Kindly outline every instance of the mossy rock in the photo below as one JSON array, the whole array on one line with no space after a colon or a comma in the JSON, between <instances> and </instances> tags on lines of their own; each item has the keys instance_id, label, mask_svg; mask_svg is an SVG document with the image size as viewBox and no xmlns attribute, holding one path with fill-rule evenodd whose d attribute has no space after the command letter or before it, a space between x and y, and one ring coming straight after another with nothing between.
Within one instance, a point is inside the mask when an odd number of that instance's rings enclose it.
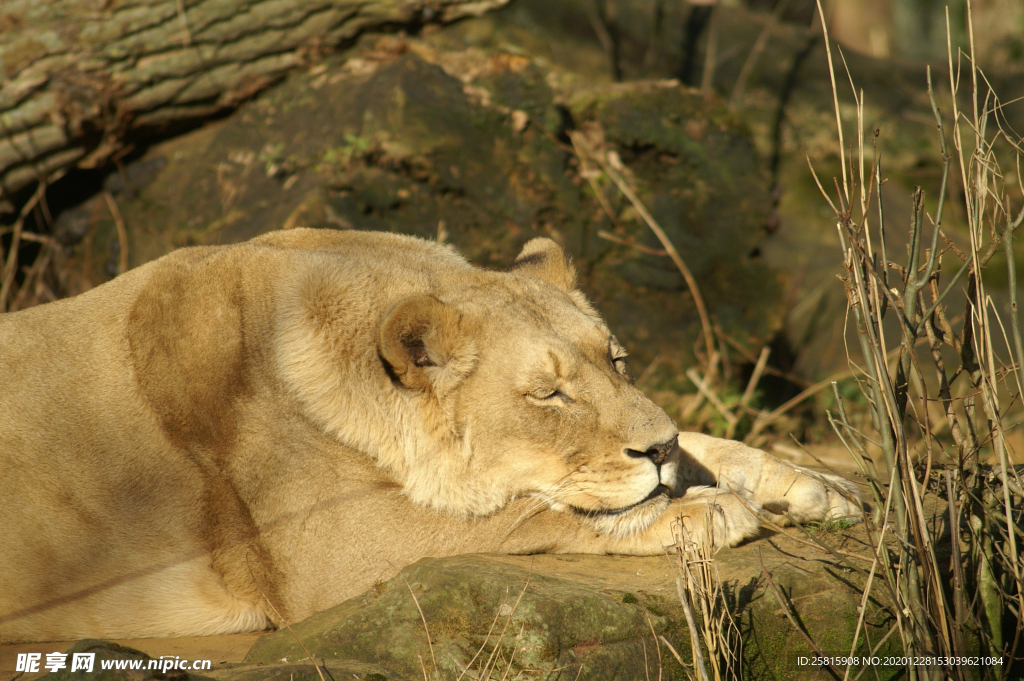
<instances>
[{"instance_id":1,"label":"mossy rock","mask_svg":"<svg viewBox=\"0 0 1024 681\"><path fill-rule=\"evenodd\" d=\"M721 105L677 84L659 81L581 89L570 74L553 71L544 61L500 51L448 50L424 40L390 38L358 44L347 59L331 59L267 92L225 120L158 145L107 181L127 230L128 264L134 267L179 246L236 242L281 227L305 226L396 231L434 239L442 231L453 246L481 266L505 268L528 239L544 234L560 242L578 263L582 286L643 364L658 356L686 365L700 326L691 295L669 259L599 238L602 230L651 248L661 248L629 204L605 177L596 179L615 215L613 221L602 208L567 142L569 129L598 125L626 165L641 198L681 252L724 332L756 348L777 330L781 321L782 277L759 261L758 254L771 208L767 178L744 131ZM67 284L70 294L91 287L116 274L120 243L108 203L100 196L61 217L57 230L65 243L74 243Z\"/></svg>"},{"instance_id":2,"label":"mossy rock","mask_svg":"<svg viewBox=\"0 0 1024 681\"><path fill-rule=\"evenodd\" d=\"M302 646L317 660L346 660L379 666L392 678L422 678L421 660L428 673L436 668L442 678L457 678L465 667L475 670L493 654L502 674L511 659L510 677L543 678L559 668L568 678L633 680L656 674L659 651L663 679L688 678L661 640L662 636L691 665L690 638L674 584L679 569L667 559L596 556L464 556L421 561L362 595L283 630L261 637L246 657L245 667L302 663L307 658ZM830 562L824 555L780 537L775 544L781 548L757 547L788 610L823 651L848 656L857 621L862 585L860 576ZM766 585L751 546L719 552L716 561L727 601L743 640L742 666L745 679L790 678L799 671L802 678L831 678L825 670L797 668L796 659L813 651L791 624L775 594ZM869 601L857 654L866 654L865 636L877 643L892 624L874 599ZM876 655L899 655L899 637L890 637ZM880 679L891 679L902 673L897 669L877 666ZM656 648L652 629L660 636Z\"/></svg>"},{"instance_id":3,"label":"mossy rock","mask_svg":"<svg viewBox=\"0 0 1024 681\"><path fill-rule=\"evenodd\" d=\"M645 637L652 658L655 650L650 631L666 632L666 618L647 612L643 606L569 580L531 573L527 569L471 556L423 560L405 569L401 575L357 597L284 630L260 638L247 657L245 663L266 663L307 658L298 641L316 658L354 659L377 664L399 675L414 676L437 669L446 678L458 676L466 664L475 671L489 659L500 676L508 666L512 677L521 672L561 669L572 670L571 678L583 667L585 679L635 679L644 677L643 650Z\"/></svg>"}]
</instances>

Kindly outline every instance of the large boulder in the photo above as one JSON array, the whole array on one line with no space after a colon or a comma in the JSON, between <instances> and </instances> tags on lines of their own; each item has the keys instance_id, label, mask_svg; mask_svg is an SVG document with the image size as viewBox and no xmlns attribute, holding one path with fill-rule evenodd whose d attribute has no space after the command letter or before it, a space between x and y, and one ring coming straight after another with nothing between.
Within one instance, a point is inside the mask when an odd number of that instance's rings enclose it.
<instances>
[{"instance_id":1,"label":"large boulder","mask_svg":"<svg viewBox=\"0 0 1024 681\"><path fill-rule=\"evenodd\" d=\"M417 678L423 667L440 669L443 678L454 678L468 666L475 672L490 665L499 677L510 665L513 672L586 666L589 678L644 678L644 639L652 659L656 659L652 630L665 633L667 617L648 613L635 597L624 602L622 593L607 593L584 583L530 571L529 567L475 555L437 560L431 558L410 566L397 578L381 583L364 595L257 641L245 662L266 664L307 659L299 641L318 659L356 659L377 663L405 678ZM598 670L616 670L611 676ZM648 659L648 671L655 666Z\"/></svg>"},{"instance_id":2,"label":"large boulder","mask_svg":"<svg viewBox=\"0 0 1024 681\"><path fill-rule=\"evenodd\" d=\"M123 223L128 266L135 266L183 245L236 242L270 230L298 226L399 231L429 238L441 236L478 265L505 268L525 241L540 234L559 240L578 263L582 286L643 363L659 355L684 365L700 329L686 284L669 259L599 237L601 230L653 250L661 248L632 206L604 176L595 179L615 217L604 212L569 143L568 132L578 128L598 129L624 162L640 196L686 259L723 331L753 346L764 342L780 325L781 277L758 258L771 205L765 175L747 135L722 106L670 80L583 88L569 72L552 70L545 62L498 50L450 49L426 40L382 38L357 46L344 57L327 61L257 98L230 118L156 146L106 181ZM98 197L65 214L58 223L60 238L72 248L66 285L71 294L105 281L122 266L117 225L108 201Z\"/></svg>"},{"instance_id":3,"label":"large boulder","mask_svg":"<svg viewBox=\"0 0 1024 681\"><path fill-rule=\"evenodd\" d=\"M687 674L665 644L666 639L687 666L692 664L689 632L677 593L678 562L671 558L542 555L538 556L468 556L420 561L362 595L292 626L259 639L246 657L246 665L291 665L307 659L306 650L317 660L354 660L383 667L390 678L417 679L437 668L441 678L457 678L467 668L476 673L488 658L497 660L495 679L522 673L541 679L560 669L563 678L603 681L657 678L659 666L665 679L686 679ZM720 551L714 568L721 580L725 600L743 639L740 665L746 678L787 678L799 671L802 678L831 678L825 670L796 667L796 657L812 652L802 635L796 631L763 576L754 551L758 551L790 613L823 651L848 656L857 621L863 576L833 561L829 555L782 536L772 544ZM877 643L887 629L886 615L870 600L865 620L866 638ZM897 654L900 644L893 636L876 654ZM877 664L875 671L888 680L901 672ZM835 535L822 537L825 542L845 541ZM863 630L857 652L865 655Z\"/></svg>"},{"instance_id":4,"label":"large boulder","mask_svg":"<svg viewBox=\"0 0 1024 681\"><path fill-rule=\"evenodd\" d=\"M655 2L648 0L518 0L494 12L443 30L486 49L518 49L573 72L593 83L611 81L616 72L625 80L675 78L694 86L707 86L709 96L719 97L743 123L770 172L775 209L769 223L774 235L761 246L765 264L789 273L787 320L772 346L771 364L811 384L849 368L842 338L848 332L851 346L857 345L847 318L847 298L834 276L844 273L833 215L808 169L808 159L835 202L834 176L842 180L833 95L825 46L814 0L792 0L787 3L761 0L733 3ZM941 183L942 157L927 87L925 62L899 58L877 58L835 43L831 45L848 162L857 148L857 112L851 80L862 97L866 164L881 158L889 257L905 253L914 186L925 189L932 214ZM1018 63L994 60L984 65L986 81L1000 97L1003 129L1020 131L1024 125L1024 75ZM951 112L943 14L937 4L931 12L935 23L932 39L942 47L930 62L937 101L945 118L947 141L952 152ZM961 189L955 189L945 204L943 228L962 249L969 243ZM1008 312L1005 262L995 258L984 272L997 307ZM801 389L768 378L760 384L776 406ZM1009 45L984 44L983 7L974 4L975 45L981 54ZM954 49L966 50L962 11L951 11ZM960 111L971 111L970 86L960 81ZM1014 152L997 143L997 154L1007 167L1013 165ZM778 22L766 11L751 11L743 7L779 7ZM900 48L914 44L914 35L899 35ZM859 4L843 3L844 10L857 13ZM950 188L960 184L955 171L950 178ZM912 3L898 3L904 16ZM841 18L831 28L843 29Z\"/></svg>"}]
</instances>

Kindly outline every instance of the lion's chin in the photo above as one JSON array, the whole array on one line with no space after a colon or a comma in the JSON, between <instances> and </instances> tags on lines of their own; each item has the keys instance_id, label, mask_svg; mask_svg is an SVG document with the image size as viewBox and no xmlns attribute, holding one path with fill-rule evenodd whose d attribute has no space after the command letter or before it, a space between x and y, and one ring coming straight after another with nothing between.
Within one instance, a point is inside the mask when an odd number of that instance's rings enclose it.
<instances>
[{"instance_id":1,"label":"lion's chin","mask_svg":"<svg viewBox=\"0 0 1024 681\"><path fill-rule=\"evenodd\" d=\"M652 525L668 508L670 501L667 488L659 486L652 495L633 506L618 510L606 511L588 511L580 509L572 509L580 516L584 523L600 533L610 535L619 538L624 538L643 531Z\"/></svg>"}]
</instances>

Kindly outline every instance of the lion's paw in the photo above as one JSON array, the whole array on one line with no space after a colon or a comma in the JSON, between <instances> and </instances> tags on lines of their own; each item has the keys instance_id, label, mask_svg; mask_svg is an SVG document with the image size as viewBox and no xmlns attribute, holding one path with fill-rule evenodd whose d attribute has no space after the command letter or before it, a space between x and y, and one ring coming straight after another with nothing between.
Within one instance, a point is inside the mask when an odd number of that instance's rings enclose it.
<instances>
[{"instance_id":1,"label":"lion's paw","mask_svg":"<svg viewBox=\"0 0 1024 681\"><path fill-rule=\"evenodd\" d=\"M759 519L760 505L750 498L725 489L710 487L694 487L687 490L685 496L675 502L668 512L676 515L682 524L682 540L715 547L733 546L758 534L760 526Z\"/></svg>"},{"instance_id":2,"label":"lion's paw","mask_svg":"<svg viewBox=\"0 0 1024 681\"><path fill-rule=\"evenodd\" d=\"M853 483L839 476L808 471L800 469L798 477L779 499L766 500L762 502L765 516L774 523L782 525L832 519L841 519L857 523L863 516L863 507L859 490Z\"/></svg>"}]
</instances>

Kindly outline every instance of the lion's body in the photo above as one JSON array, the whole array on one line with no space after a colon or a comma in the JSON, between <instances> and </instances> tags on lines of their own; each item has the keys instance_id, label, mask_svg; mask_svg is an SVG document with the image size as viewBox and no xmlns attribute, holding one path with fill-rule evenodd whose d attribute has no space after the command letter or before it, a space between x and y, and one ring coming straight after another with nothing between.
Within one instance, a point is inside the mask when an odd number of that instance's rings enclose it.
<instances>
[{"instance_id":1,"label":"lion's body","mask_svg":"<svg viewBox=\"0 0 1024 681\"><path fill-rule=\"evenodd\" d=\"M654 487L675 478L675 464L654 450L676 434L670 419L612 370L574 338L607 338L607 330L544 252L520 258L520 273L480 271L437 244L386 234L297 230L274 234L238 246L183 249L83 295L0 318L0 641L193 635L248 631L301 618L353 596L421 557L474 552L609 552L654 554L671 541L670 521L682 512L700 526L710 497L706 488L671 502ZM848 508L817 479L751 449L683 433L683 469L700 484L718 476L756 502L787 495L794 475L810 486L792 509L810 517ZM757 533L757 522L736 498L722 492L713 521L718 542L731 544ZM566 394L530 392L514 374L519 365L557 376Z\"/></svg>"}]
</instances>

